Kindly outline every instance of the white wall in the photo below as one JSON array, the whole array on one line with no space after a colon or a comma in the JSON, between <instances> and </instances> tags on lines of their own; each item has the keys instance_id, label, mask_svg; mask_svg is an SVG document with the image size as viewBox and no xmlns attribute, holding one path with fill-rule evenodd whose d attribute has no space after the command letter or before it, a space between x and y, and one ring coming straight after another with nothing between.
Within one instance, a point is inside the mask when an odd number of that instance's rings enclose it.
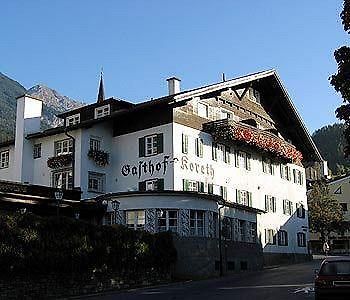
<instances>
[{"instance_id":1,"label":"white wall","mask_svg":"<svg viewBox=\"0 0 350 300\"><path fill-rule=\"evenodd\" d=\"M15 149L14 145L8 145L10 146L0 148L0 152L9 150L9 167L7 168L0 169L0 180L13 181L14 179L14 173L13 175L14 169L14 159L15 161L14 154L14 149Z\"/></svg>"}]
</instances>

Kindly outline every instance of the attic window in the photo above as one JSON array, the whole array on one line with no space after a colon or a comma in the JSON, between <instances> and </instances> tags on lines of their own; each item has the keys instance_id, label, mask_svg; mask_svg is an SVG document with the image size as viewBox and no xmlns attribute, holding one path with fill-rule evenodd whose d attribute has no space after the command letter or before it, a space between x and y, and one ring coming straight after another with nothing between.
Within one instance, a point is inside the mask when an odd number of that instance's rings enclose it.
<instances>
[{"instance_id":1,"label":"attic window","mask_svg":"<svg viewBox=\"0 0 350 300\"><path fill-rule=\"evenodd\" d=\"M258 128L258 126L257 122L253 119L244 119L246 120L242 120L241 123L243 123L249 125L253 127Z\"/></svg>"},{"instance_id":2,"label":"attic window","mask_svg":"<svg viewBox=\"0 0 350 300\"><path fill-rule=\"evenodd\" d=\"M69 126L75 125L80 123L80 113L79 113L77 114L76 114L66 117L66 124L67 128Z\"/></svg>"},{"instance_id":3,"label":"attic window","mask_svg":"<svg viewBox=\"0 0 350 300\"><path fill-rule=\"evenodd\" d=\"M277 136L279 136L279 133L277 129L273 128L268 128L270 129L265 130Z\"/></svg>"},{"instance_id":4,"label":"attic window","mask_svg":"<svg viewBox=\"0 0 350 300\"><path fill-rule=\"evenodd\" d=\"M108 105L110 104L99 107L95 108L95 119L101 118L105 116L110 115L110 105Z\"/></svg>"},{"instance_id":5,"label":"attic window","mask_svg":"<svg viewBox=\"0 0 350 300\"><path fill-rule=\"evenodd\" d=\"M249 100L250 100L259 104L260 104L260 93L256 90L252 88L249 88L248 92L247 93Z\"/></svg>"}]
</instances>

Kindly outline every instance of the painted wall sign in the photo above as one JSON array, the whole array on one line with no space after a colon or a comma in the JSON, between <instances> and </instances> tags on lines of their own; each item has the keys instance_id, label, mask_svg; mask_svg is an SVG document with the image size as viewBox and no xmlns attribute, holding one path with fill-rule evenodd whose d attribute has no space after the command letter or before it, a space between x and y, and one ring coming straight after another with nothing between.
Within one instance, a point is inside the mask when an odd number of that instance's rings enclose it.
<instances>
[{"instance_id":1,"label":"painted wall sign","mask_svg":"<svg viewBox=\"0 0 350 300\"><path fill-rule=\"evenodd\" d=\"M130 175L135 176L136 176L140 179L142 175L147 175L152 176L156 173L160 173L163 175L165 175L169 163L173 163L175 161L173 160L169 160L170 156L164 156L162 161L152 161L152 159L148 160L150 161L146 161L140 160L137 165L136 163L135 165L126 164L122 166L121 171L122 175L126 177Z\"/></svg>"},{"instance_id":2,"label":"painted wall sign","mask_svg":"<svg viewBox=\"0 0 350 300\"><path fill-rule=\"evenodd\" d=\"M200 164L196 162L190 162L187 156L182 156L181 161L181 169L186 170L187 170L198 173L199 174L211 176L212 179L214 179L214 169L212 165L210 164Z\"/></svg>"}]
</instances>

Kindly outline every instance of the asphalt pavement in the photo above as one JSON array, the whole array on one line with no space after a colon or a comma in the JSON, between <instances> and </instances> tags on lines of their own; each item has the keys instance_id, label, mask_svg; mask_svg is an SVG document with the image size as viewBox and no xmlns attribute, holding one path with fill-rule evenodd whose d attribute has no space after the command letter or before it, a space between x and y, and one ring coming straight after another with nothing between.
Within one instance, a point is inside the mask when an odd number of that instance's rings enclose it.
<instances>
[{"instance_id":1,"label":"asphalt pavement","mask_svg":"<svg viewBox=\"0 0 350 300\"><path fill-rule=\"evenodd\" d=\"M248 272L220 278L206 280L177 283L173 283L161 286L149 288L134 289L106 294L85 296L78 299L95 299L110 300L115 299L122 300L145 299L159 300L176 299L189 299L194 300L199 299L203 300L216 299L229 299L250 300L254 299L275 300L279 299L288 300L314 299L313 286L314 274L314 270L319 268L321 260L320 259L309 262L266 269L256 272Z\"/></svg>"}]
</instances>

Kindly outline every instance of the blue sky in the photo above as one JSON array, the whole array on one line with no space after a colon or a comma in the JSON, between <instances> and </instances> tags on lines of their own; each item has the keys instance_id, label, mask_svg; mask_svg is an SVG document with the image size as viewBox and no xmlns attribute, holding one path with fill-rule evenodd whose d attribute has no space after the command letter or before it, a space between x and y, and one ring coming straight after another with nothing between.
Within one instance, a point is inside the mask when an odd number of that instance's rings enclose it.
<instances>
[{"instance_id":1,"label":"blue sky","mask_svg":"<svg viewBox=\"0 0 350 300\"><path fill-rule=\"evenodd\" d=\"M192 0L169 1L165 0L101 0L97 1L63 0L58 1L32 0L5 0L1 2L0 53L0 71L23 84L26 88L42 83L70 97L89 103L96 100L100 68L104 69L106 96L114 96L137 102L167 94L166 78L175 75L182 79L182 89L188 89L220 81L222 71L230 78L270 68L277 69L303 119L311 132L324 125L335 122L334 110L341 104L341 99L329 84L328 77L337 70L333 55L336 48L347 43L348 37L342 28L339 16L343 0L264 0L222 0L218 1Z\"/></svg>"}]
</instances>

